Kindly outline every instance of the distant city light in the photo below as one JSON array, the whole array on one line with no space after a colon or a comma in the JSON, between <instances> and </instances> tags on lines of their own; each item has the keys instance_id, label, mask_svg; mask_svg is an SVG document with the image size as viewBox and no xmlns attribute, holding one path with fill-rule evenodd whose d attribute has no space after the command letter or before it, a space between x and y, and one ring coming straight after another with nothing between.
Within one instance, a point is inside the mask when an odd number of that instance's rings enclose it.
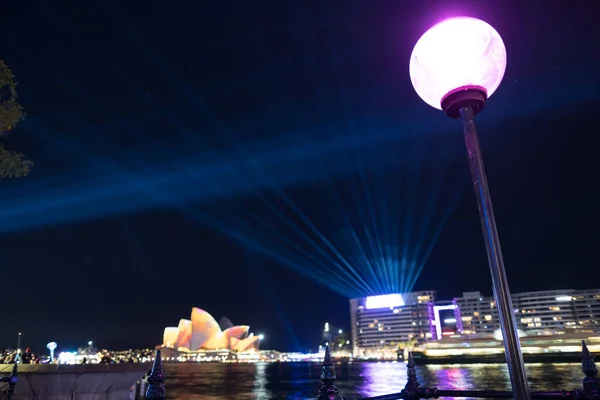
<instances>
[{"instance_id":1,"label":"distant city light","mask_svg":"<svg viewBox=\"0 0 600 400\"><path fill-rule=\"evenodd\" d=\"M93 341L88 341L88 346L92 346L93 345Z\"/></svg>"},{"instance_id":2,"label":"distant city light","mask_svg":"<svg viewBox=\"0 0 600 400\"><path fill-rule=\"evenodd\" d=\"M337 332L340 334L344 333L343 332L343 330L341 329Z\"/></svg>"},{"instance_id":3,"label":"distant city light","mask_svg":"<svg viewBox=\"0 0 600 400\"><path fill-rule=\"evenodd\" d=\"M264 340L265 336L263 334L259 334L261 335L258 335L260 340Z\"/></svg>"},{"instance_id":4,"label":"distant city light","mask_svg":"<svg viewBox=\"0 0 600 400\"><path fill-rule=\"evenodd\" d=\"M456 323L456 319L454 318L447 318L449 319L445 319L444 322L449 324L454 323Z\"/></svg>"},{"instance_id":5,"label":"distant city light","mask_svg":"<svg viewBox=\"0 0 600 400\"><path fill-rule=\"evenodd\" d=\"M501 329L498 329L494 331L493 334L495 340L502 341L503 339L503 335L501 331ZM527 335L527 333L525 331L521 330L517 330L517 334L519 338L528 336Z\"/></svg>"},{"instance_id":6,"label":"distant city light","mask_svg":"<svg viewBox=\"0 0 600 400\"><path fill-rule=\"evenodd\" d=\"M572 299L572 297L570 296L560 296L555 298L557 299L555 300L560 301L571 301Z\"/></svg>"},{"instance_id":7,"label":"distant city light","mask_svg":"<svg viewBox=\"0 0 600 400\"><path fill-rule=\"evenodd\" d=\"M400 294L387 294L389 295L371 296L366 298L366 309L388 308L404 306L405 304L403 299Z\"/></svg>"},{"instance_id":8,"label":"distant city light","mask_svg":"<svg viewBox=\"0 0 600 400\"><path fill-rule=\"evenodd\" d=\"M75 362L77 357L77 352L61 352L59 355L58 360L60 364L71 364Z\"/></svg>"},{"instance_id":9,"label":"distant city light","mask_svg":"<svg viewBox=\"0 0 600 400\"><path fill-rule=\"evenodd\" d=\"M329 324L327 321L325 324L324 332L329 332Z\"/></svg>"}]
</instances>

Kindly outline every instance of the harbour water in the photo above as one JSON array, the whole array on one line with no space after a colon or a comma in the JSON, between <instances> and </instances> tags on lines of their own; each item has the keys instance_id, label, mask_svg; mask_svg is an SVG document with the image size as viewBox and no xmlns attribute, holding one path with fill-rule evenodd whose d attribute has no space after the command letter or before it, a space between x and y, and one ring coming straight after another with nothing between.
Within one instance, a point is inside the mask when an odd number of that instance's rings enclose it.
<instances>
[{"instance_id":1,"label":"harbour water","mask_svg":"<svg viewBox=\"0 0 600 400\"><path fill-rule=\"evenodd\" d=\"M181 364L165 364L165 374L168 379L165 384L169 398L180 400L233 400L254 399L258 400L281 399L314 399L320 383L321 364L315 363L261 363L255 364L183 363ZM340 393L349 400L392 393L401 391L406 381L406 367L405 363L381 362L359 362L357 363L342 363L335 366ZM418 366L417 370L420 383L424 386L442 389L506 390L510 388L507 366L499 364L470 364L468 365L434 365ZM530 386L533 391L557 391L563 389L571 390L580 387L583 376L580 364L528 364L527 369Z\"/></svg>"}]
</instances>

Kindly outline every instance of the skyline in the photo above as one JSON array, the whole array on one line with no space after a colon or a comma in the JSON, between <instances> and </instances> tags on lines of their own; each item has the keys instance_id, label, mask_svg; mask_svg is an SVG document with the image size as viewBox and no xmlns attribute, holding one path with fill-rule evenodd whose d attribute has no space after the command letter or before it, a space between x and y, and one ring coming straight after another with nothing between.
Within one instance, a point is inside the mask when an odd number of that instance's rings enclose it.
<instances>
[{"instance_id":1,"label":"skyline","mask_svg":"<svg viewBox=\"0 0 600 400\"><path fill-rule=\"evenodd\" d=\"M307 350L318 337L323 322L349 327L348 297L436 287L440 298L466 291L493 292L459 124L422 103L410 85L408 62L414 43L426 29L447 16L468 15L490 22L504 38L508 54L507 75L477 120L511 293L559 287L589 289L599 286L593 276L598 267L594 221L600 196L593 188L600 175L594 163L600 87L593 32L600 30L590 14L551 0L542 11L534 5L489 1L437 1L407 5L385 0L366 6L359 1L309 2L294 6L267 1L248 7L242 0L208 6L188 1L166 5L156 1L119 3L63 0L55 4L12 2L0 17L0 57L17 76L19 100L27 116L3 143L28 155L36 163L28 178L0 181L0 255L7 308L0 342L8 346L23 331L25 345L43 348L49 340L74 345L91 340L106 348L146 347L161 343L162 329L195 305L265 334L264 348Z\"/></svg>"},{"instance_id":2,"label":"skyline","mask_svg":"<svg viewBox=\"0 0 600 400\"><path fill-rule=\"evenodd\" d=\"M476 290L464 291L457 295L444 298L437 297L437 290L424 288L410 293L394 293L356 298L347 300L353 301L358 300L366 302L367 308L381 308L381 304L388 302L395 304L397 309L416 304L413 301L405 304L403 300L400 303L394 295L400 295L403 299L407 296L411 295L430 294L434 296L432 303L438 305L433 308L444 309L450 309L446 303L459 301L460 302L473 298L476 294L486 301L490 299L495 303L493 294ZM304 348L298 348L292 351L312 351L312 347L318 347L323 334L323 325L334 331L346 332L352 331L350 322L352 313L351 311L346 321L340 324L334 323L330 323L331 319L326 319L321 325L319 329L312 329L316 335L310 339L305 340L310 343ZM575 293L579 295L583 292L589 291L600 290L600 289L560 288L554 288L537 291L517 292L511 292L512 296L522 297L524 294L526 300L528 295L543 295L547 297L549 293L556 292L565 293ZM223 315L219 317L219 322L214 321L218 329L226 329L221 326L222 322L227 326L232 326L236 329L244 328L247 331L253 327L248 325L235 326L227 316ZM89 345L94 342L91 340L78 343L68 343L60 346L63 351L71 350L85 345ZM101 349L118 350L153 348L161 344L158 343L154 345L140 346L129 346L113 348L104 347L100 347ZM163 328L163 345L169 329L180 329L183 322L191 323L182 316L179 323L179 328ZM203 313L209 315L207 312L194 306L192 310L198 310ZM260 341L265 338L264 333L259 333ZM567 298L556 298L557 301L565 302ZM268 350L281 350L283 349L269 347ZM495 318L495 323L499 324L496 313ZM370 306L369 299L374 300ZM11 348L9 344L3 348ZM18 336L23 336L21 331ZM287 348L282 351L288 351Z\"/></svg>"}]
</instances>

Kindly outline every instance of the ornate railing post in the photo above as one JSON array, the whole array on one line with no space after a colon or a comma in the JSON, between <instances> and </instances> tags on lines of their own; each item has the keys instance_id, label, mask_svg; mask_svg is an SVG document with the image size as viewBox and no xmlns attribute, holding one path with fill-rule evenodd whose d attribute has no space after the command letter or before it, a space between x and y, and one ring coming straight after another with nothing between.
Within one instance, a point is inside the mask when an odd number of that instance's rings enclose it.
<instances>
[{"instance_id":1,"label":"ornate railing post","mask_svg":"<svg viewBox=\"0 0 600 400\"><path fill-rule=\"evenodd\" d=\"M316 400L344 400L339 394L339 390L335 385L336 377L330 352L328 346L326 346L324 360L321 377L322 384L317 397Z\"/></svg>"},{"instance_id":2,"label":"ornate railing post","mask_svg":"<svg viewBox=\"0 0 600 400\"><path fill-rule=\"evenodd\" d=\"M424 387L421 387L417 377L416 368L412 354L412 352L408 352L407 369L407 383L401 393L402 395L402 399L409 400L414 400L436 398L438 397L437 389L435 388L432 389Z\"/></svg>"},{"instance_id":3,"label":"ornate railing post","mask_svg":"<svg viewBox=\"0 0 600 400\"><path fill-rule=\"evenodd\" d=\"M152 369L150 374L147 379L148 385L145 397L146 400L162 400L166 399L165 389L163 384L166 379L164 375L163 365L162 364L161 351L157 349L156 355Z\"/></svg>"},{"instance_id":4,"label":"ornate railing post","mask_svg":"<svg viewBox=\"0 0 600 400\"><path fill-rule=\"evenodd\" d=\"M585 341L582 341L582 371L586 377L583 380L583 390L586 398L600 397L600 380L598 376L598 369L594 361L594 359L586 345Z\"/></svg>"},{"instance_id":5,"label":"ornate railing post","mask_svg":"<svg viewBox=\"0 0 600 400\"><path fill-rule=\"evenodd\" d=\"M407 400L418 400L421 398L420 393L420 384L418 381L416 370L416 366L413 359L412 352L408 352L407 373L407 382L405 386L403 391L405 396L404 399Z\"/></svg>"}]
</instances>

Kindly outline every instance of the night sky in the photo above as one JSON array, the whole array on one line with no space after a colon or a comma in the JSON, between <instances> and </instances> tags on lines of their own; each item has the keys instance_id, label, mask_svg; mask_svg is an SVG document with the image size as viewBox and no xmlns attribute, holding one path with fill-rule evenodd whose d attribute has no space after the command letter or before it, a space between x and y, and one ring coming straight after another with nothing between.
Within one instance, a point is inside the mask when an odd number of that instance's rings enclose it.
<instances>
[{"instance_id":1,"label":"night sky","mask_svg":"<svg viewBox=\"0 0 600 400\"><path fill-rule=\"evenodd\" d=\"M486 0L460 1L212 1L25 0L4 2L0 11L0 56L17 76L19 97L27 116L5 143L36 161L33 172L25 179L0 181L0 257L4 303L0 337L0 346L14 346L18 332L23 332L25 345L41 348L50 340L67 349L93 340L102 348L150 347L161 342L163 328L187 317L194 305L266 335L263 347L285 350L315 350L324 321L345 329L349 327L348 295L369 294L337 283L342 266L310 276L321 254L305 240L292 252L288 251L300 236L333 243L344 259L357 252L348 232L371 223L372 243L422 249L412 258L425 263L413 290L434 289L445 300L475 289L491 296L491 281L459 123L426 105L415 94L408 75L408 61L415 42L431 26L446 17L464 15L485 19L501 33L508 51L508 64L505 79L477 120L510 284L512 292L566 288L584 289L600 287L597 226L600 170L596 161L600 99L600 27L590 2ZM259 219L277 229L259 228Z\"/></svg>"}]
</instances>

